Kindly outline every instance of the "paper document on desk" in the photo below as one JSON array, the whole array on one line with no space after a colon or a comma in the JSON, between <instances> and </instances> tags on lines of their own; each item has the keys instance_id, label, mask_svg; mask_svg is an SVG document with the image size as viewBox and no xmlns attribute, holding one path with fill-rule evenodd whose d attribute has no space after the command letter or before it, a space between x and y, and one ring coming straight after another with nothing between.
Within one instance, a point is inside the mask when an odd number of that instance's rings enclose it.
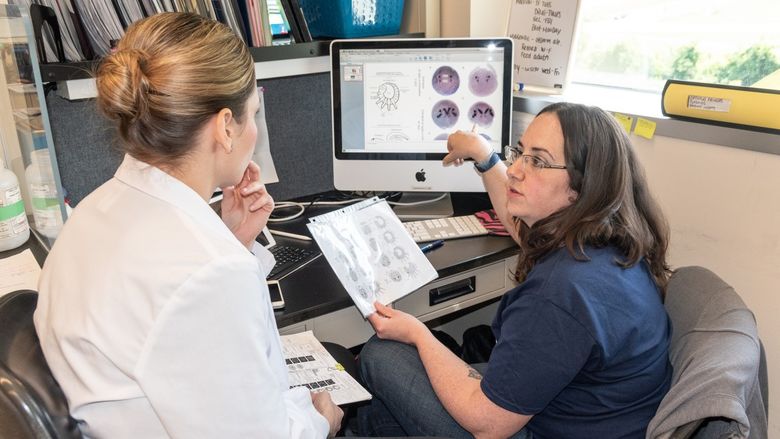
<instances>
[{"instance_id":1,"label":"paper document on desk","mask_svg":"<svg viewBox=\"0 0 780 439\"><path fill-rule=\"evenodd\" d=\"M437 273L386 202L376 197L326 214L311 218L308 227L335 273L364 317L376 311L373 304L376 300L386 305L416 290L437 277Z\"/></svg>"},{"instance_id":2,"label":"paper document on desk","mask_svg":"<svg viewBox=\"0 0 780 439\"><path fill-rule=\"evenodd\" d=\"M27 249L15 255L0 259L0 296L19 290L30 290L37 291L37 286L41 268L30 250Z\"/></svg>"},{"instance_id":3,"label":"paper document on desk","mask_svg":"<svg viewBox=\"0 0 780 439\"><path fill-rule=\"evenodd\" d=\"M288 370L288 376L290 388L305 386L313 392L328 391L334 403L340 405L372 399L370 393L357 382L327 351L324 347L315 337L311 331L301 333L281 336L283 354Z\"/></svg>"},{"instance_id":4,"label":"paper document on desk","mask_svg":"<svg viewBox=\"0 0 780 439\"><path fill-rule=\"evenodd\" d=\"M255 149L252 159L257 163L261 170L261 181L265 184L277 183L279 180L271 154L269 137L265 114L265 100L263 87L258 87L258 94L260 102L259 110L255 117L257 132Z\"/></svg>"}]
</instances>

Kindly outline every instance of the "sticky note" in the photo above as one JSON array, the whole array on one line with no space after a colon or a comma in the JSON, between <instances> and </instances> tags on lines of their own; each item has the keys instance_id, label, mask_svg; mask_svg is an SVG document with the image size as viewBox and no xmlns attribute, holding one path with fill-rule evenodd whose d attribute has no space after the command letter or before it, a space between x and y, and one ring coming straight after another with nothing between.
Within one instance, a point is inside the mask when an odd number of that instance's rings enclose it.
<instances>
[{"instance_id":1,"label":"sticky note","mask_svg":"<svg viewBox=\"0 0 780 439\"><path fill-rule=\"evenodd\" d=\"M630 133L632 125L633 119L631 116L619 113L613 113L614 116L618 122L619 122L626 132L626 133Z\"/></svg>"},{"instance_id":2,"label":"sticky note","mask_svg":"<svg viewBox=\"0 0 780 439\"><path fill-rule=\"evenodd\" d=\"M647 119L641 118L637 118L636 126L634 132L635 134L648 139L652 139L656 128L656 122Z\"/></svg>"}]
</instances>

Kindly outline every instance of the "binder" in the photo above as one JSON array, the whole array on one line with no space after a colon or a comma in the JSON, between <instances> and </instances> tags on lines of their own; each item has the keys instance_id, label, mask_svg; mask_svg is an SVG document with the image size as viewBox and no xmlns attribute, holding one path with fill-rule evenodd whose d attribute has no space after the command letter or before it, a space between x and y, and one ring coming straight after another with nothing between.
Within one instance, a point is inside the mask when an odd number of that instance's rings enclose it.
<instances>
[{"instance_id":1,"label":"binder","mask_svg":"<svg viewBox=\"0 0 780 439\"><path fill-rule=\"evenodd\" d=\"M292 0L280 0L286 18L290 28L290 33L295 43L299 43L305 41L296 17L295 7L293 4ZM297 8L299 12L301 8Z\"/></svg>"},{"instance_id":2,"label":"binder","mask_svg":"<svg viewBox=\"0 0 780 439\"><path fill-rule=\"evenodd\" d=\"M304 15L303 10L298 0L289 0L293 14L301 36L301 40L296 42L312 42L312 37L308 27L308 25Z\"/></svg>"},{"instance_id":3,"label":"binder","mask_svg":"<svg viewBox=\"0 0 780 439\"><path fill-rule=\"evenodd\" d=\"M780 106L780 90L775 90L749 87L702 83L674 80L668 80L664 87L662 95L662 113L666 116L684 120L770 133L780 134L780 112L776 111Z\"/></svg>"}]
</instances>

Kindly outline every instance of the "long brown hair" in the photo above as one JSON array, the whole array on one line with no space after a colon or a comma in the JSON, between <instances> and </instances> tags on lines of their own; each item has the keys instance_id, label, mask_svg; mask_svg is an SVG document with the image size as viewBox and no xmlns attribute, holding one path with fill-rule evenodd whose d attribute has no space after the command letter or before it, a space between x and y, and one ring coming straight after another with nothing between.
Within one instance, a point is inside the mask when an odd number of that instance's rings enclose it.
<instances>
[{"instance_id":1,"label":"long brown hair","mask_svg":"<svg viewBox=\"0 0 780 439\"><path fill-rule=\"evenodd\" d=\"M579 260L588 260L584 246L615 246L625 257L615 261L620 266L629 267L641 261L646 264L663 295L671 272L666 261L669 233L668 226L660 208L650 194L645 177L627 134L612 116L599 108L569 103L555 103L544 108L539 114L550 113L557 115L563 132L565 160L570 181L570 188L578 193L577 199L570 205L529 227L521 221L517 220L521 242L521 252L515 276L518 281L523 281L540 258L565 245L571 255Z\"/></svg>"},{"instance_id":2,"label":"long brown hair","mask_svg":"<svg viewBox=\"0 0 780 439\"><path fill-rule=\"evenodd\" d=\"M161 13L133 23L119 43L116 51L103 59L97 70L98 106L109 119L116 121L125 152L140 160L156 165L163 164L174 166L190 152L205 122L224 108L230 109L239 124L243 120L246 110L245 104L256 86L253 60L244 42L225 25L192 13Z\"/></svg>"}]
</instances>

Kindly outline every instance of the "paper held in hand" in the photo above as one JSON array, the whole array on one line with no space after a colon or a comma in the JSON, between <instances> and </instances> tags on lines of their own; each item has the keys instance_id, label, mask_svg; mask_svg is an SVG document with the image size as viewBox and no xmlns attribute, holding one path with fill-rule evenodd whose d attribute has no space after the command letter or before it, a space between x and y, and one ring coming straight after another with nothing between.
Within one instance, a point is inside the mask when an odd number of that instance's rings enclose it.
<instances>
[{"instance_id":1,"label":"paper held in hand","mask_svg":"<svg viewBox=\"0 0 780 439\"><path fill-rule=\"evenodd\" d=\"M415 243L398 218L384 200L375 197L335 211L311 218L308 228L337 276L364 317L376 311L373 304L376 300L386 305L414 291L437 277L437 272Z\"/></svg>"},{"instance_id":2,"label":"paper held in hand","mask_svg":"<svg viewBox=\"0 0 780 439\"><path fill-rule=\"evenodd\" d=\"M340 405L372 399L370 393L357 382L328 352L325 348L315 337L311 331L301 333L281 336L283 354L288 370L289 387L305 387L314 392L328 391L334 403Z\"/></svg>"}]
</instances>

